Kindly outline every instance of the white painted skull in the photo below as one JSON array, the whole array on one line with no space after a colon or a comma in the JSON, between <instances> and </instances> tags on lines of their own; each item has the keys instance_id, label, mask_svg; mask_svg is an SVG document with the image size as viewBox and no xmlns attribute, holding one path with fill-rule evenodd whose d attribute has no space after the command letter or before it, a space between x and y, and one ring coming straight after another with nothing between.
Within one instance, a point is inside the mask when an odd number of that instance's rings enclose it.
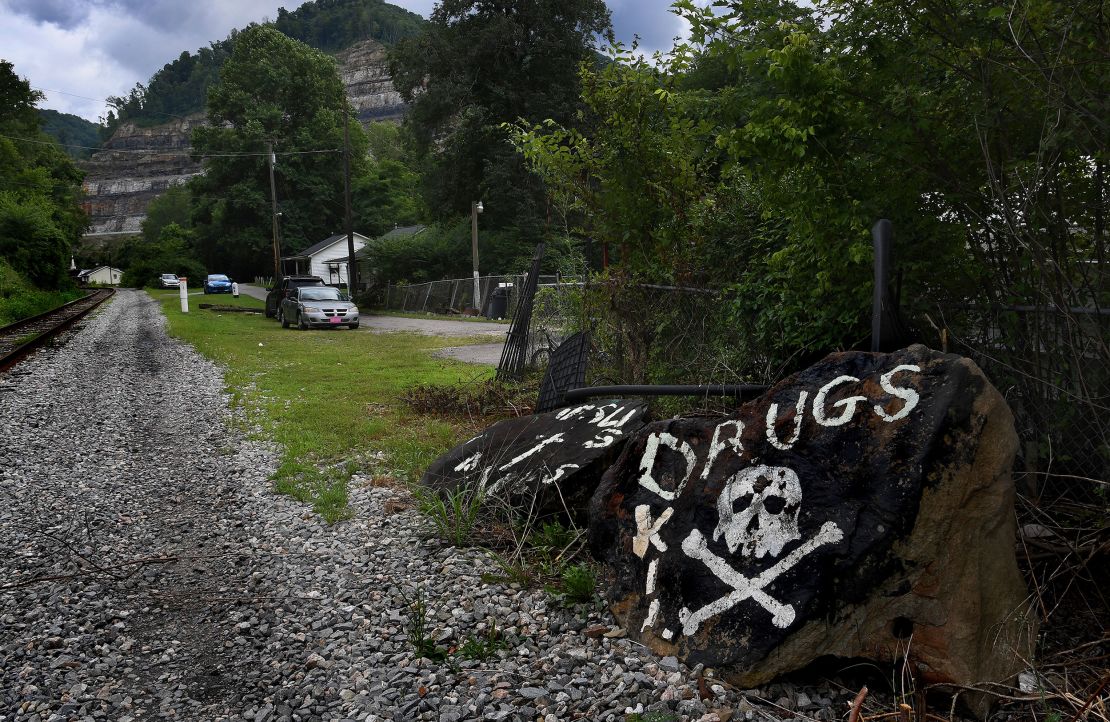
<instances>
[{"instance_id":1,"label":"white painted skull","mask_svg":"<svg viewBox=\"0 0 1110 722\"><path fill-rule=\"evenodd\" d=\"M799 478L790 468L759 465L741 470L728 480L718 499L719 523L713 534L713 539L718 540L723 533L730 554L740 548L741 554L761 558L769 553L773 557L778 556L787 544L800 538L798 523L802 493Z\"/></svg>"}]
</instances>

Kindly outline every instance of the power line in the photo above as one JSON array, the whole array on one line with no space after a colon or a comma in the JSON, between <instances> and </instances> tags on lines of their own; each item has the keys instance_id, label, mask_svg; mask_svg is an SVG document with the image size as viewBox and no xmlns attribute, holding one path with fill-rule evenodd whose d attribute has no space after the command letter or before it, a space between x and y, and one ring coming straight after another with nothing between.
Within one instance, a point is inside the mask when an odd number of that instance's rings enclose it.
<instances>
[{"instance_id":1,"label":"power line","mask_svg":"<svg viewBox=\"0 0 1110 722\"><path fill-rule=\"evenodd\" d=\"M33 90L37 90L43 92L50 92L78 98L96 101L100 102L107 106L111 105L106 99L89 97L65 91L54 89L48 89L36 86L30 86ZM166 112L143 109L142 113L161 115L186 120L187 116L180 115ZM113 108L119 110L114 105Z\"/></svg>"},{"instance_id":2,"label":"power line","mask_svg":"<svg viewBox=\"0 0 1110 722\"><path fill-rule=\"evenodd\" d=\"M125 149L117 149L87 146L34 139L0 134L0 138L4 138L33 144L48 145L82 149L111 153L147 153L161 155L190 156L196 155L204 158L213 157L264 157L269 155L266 151L253 152L209 153L192 149L187 149L178 151L153 148ZM328 153L341 153L343 149L322 149L318 150L288 151L275 151L275 155L298 155Z\"/></svg>"}]
</instances>

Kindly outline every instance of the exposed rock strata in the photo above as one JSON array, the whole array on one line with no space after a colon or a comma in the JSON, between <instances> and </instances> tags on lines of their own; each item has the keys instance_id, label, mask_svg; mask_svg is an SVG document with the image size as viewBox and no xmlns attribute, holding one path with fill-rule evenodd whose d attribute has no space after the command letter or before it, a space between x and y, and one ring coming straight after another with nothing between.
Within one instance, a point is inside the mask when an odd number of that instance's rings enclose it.
<instances>
[{"instance_id":1,"label":"exposed rock strata","mask_svg":"<svg viewBox=\"0 0 1110 722\"><path fill-rule=\"evenodd\" d=\"M193 161L188 154L191 129L204 123L204 115L198 114L153 127L140 127L130 122L122 124L102 150L97 152L84 165L85 171L86 209L90 216L90 235L125 232L138 233L148 204L156 197L172 186L182 184L202 170L200 164Z\"/></svg>"},{"instance_id":2,"label":"exposed rock strata","mask_svg":"<svg viewBox=\"0 0 1110 722\"><path fill-rule=\"evenodd\" d=\"M201 165L188 156L191 129L206 122L203 113L152 127L140 127L132 123L123 123L101 150L85 163L86 208L91 220L88 236L117 233L138 233L149 203L172 186L181 184L202 171ZM373 40L364 40L337 54L340 75L350 100L363 123L400 120L406 110L400 94L394 89L388 71L384 46Z\"/></svg>"}]
</instances>

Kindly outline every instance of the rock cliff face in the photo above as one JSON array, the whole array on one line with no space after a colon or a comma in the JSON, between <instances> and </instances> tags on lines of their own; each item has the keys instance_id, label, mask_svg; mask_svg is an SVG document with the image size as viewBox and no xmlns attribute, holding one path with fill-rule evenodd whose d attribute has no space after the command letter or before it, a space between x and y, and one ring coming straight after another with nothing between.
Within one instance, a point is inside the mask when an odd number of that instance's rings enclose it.
<instances>
[{"instance_id":1,"label":"rock cliff face","mask_svg":"<svg viewBox=\"0 0 1110 722\"><path fill-rule=\"evenodd\" d=\"M184 183L191 177L201 172L201 165L192 161L188 154L190 132L193 127L204 123L203 113L150 128L139 127L132 123L122 123L106 146L83 165L85 170L86 209L90 216L89 236L126 232L138 233L148 204L171 186Z\"/></svg>"},{"instance_id":2,"label":"rock cliff face","mask_svg":"<svg viewBox=\"0 0 1110 722\"><path fill-rule=\"evenodd\" d=\"M340 52L336 57L340 67L340 77L346 87L347 94L358 115L359 120L364 123L387 120L398 121L403 117L405 106L400 95L395 89L388 71L385 47L373 40L365 40Z\"/></svg>"},{"instance_id":3,"label":"rock cliff face","mask_svg":"<svg viewBox=\"0 0 1110 722\"><path fill-rule=\"evenodd\" d=\"M206 122L203 113L153 127L139 127L131 123L123 123L104 147L82 166L85 170L86 209L90 215L89 237L117 233L138 233L149 203L173 185L183 184L191 177L202 172L201 165L192 161L188 155L191 129ZM403 117L405 106L399 94L393 87L388 71L384 46L374 40L365 40L337 54L341 78L346 86L348 96L363 123L386 120L398 121Z\"/></svg>"}]
</instances>

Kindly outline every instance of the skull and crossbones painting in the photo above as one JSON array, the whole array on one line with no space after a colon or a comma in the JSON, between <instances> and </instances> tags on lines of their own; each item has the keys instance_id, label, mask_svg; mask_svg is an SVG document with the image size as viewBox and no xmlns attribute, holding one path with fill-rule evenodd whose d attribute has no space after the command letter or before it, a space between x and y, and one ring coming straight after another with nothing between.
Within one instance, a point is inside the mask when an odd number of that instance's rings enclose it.
<instances>
[{"instance_id":1,"label":"skull and crossbones painting","mask_svg":"<svg viewBox=\"0 0 1110 722\"><path fill-rule=\"evenodd\" d=\"M778 557L787 545L801 538L798 523L802 495L800 482L795 472L789 468L758 465L741 470L728 480L718 499L719 523L712 535L715 542L723 536L729 552L748 558ZM698 529L692 529L680 546L686 555L701 562L719 579L733 590L696 610L682 609L680 614L684 635L695 634L702 623L750 598L771 614L771 621L776 627L787 628L796 618L794 607L774 599L765 588L820 546L841 541L843 531L834 522L825 522L816 535L800 544L768 568L750 577L739 572L708 548L708 541Z\"/></svg>"}]
</instances>

